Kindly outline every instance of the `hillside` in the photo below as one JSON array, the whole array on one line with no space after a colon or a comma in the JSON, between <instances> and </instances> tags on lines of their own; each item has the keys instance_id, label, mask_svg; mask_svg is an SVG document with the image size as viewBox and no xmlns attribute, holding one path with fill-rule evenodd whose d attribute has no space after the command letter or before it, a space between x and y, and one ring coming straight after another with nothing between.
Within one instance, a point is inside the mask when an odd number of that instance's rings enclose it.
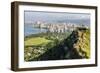
<instances>
[{"instance_id":1,"label":"hillside","mask_svg":"<svg viewBox=\"0 0 100 73\"><path fill-rule=\"evenodd\" d=\"M65 37L66 33L65 35L63 34L64 35L56 34L50 34L50 32L48 36L44 35L40 37L42 37L41 39L50 40L47 42L46 41L43 43L47 43L45 45L31 45L35 43L37 44L37 41L35 42L33 42L34 40L38 40L35 37L29 38L25 41L25 44L27 44L25 50L25 60L28 61L33 61L48 60L55 60L70 59L79 59L86 58L86 59L90 58L90 30L85 28L78 28L72 32L67 38L64 38ZM63 38L65 39L61 40L61 38ZM30 41L32 41L32 42L31 43L30 45ZM38 43L42 43L41 41ZM52 42L48 42L50 41L54 41ZM40 41L40 38L39 39Z\"/></svg>"},{"instance_id":2,"label":"hillside","mask_svg":"<svg viewBox=\"0 0 100 73\"><path fill-rule=\"evenodd\" d=\"M71 57L74 58L78 57L81 58L90 58L90 30L88 29L83 28L79 28L75 31L73 31L71 35L67 38L65 43L66 43L68 48L72 50L69 50Z\"/></svg>"}]
</instances>

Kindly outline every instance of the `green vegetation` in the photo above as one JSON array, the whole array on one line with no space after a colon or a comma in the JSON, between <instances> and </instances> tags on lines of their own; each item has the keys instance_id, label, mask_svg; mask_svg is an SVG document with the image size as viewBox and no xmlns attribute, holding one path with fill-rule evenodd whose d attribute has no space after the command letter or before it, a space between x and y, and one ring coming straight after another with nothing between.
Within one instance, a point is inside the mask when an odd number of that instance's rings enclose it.
<instances>
[{"instance_id":1,"label":"green vegetation","mask_svg":"<svg viewBox=\"0 0 100 73\"><path fill-rule=\"evenodd\" d=\"M67 39L65 38L71 34L71 32L67 32L65 33L42 33L38 34L25 37L25 43L24 41L25 46L24 57L25 55L24 59L25 57L25 61L35 60L39 60L40 59L36 59L34 58L38 58L38 57L46 52L53 47L59 44L65 39Z\"/></svg>"},{"instance_id":2,"label":"green vegetation","mask_svg":"<svg viewBox=\"0 0 100 73\"><path fill-rule=\"evenodd\" d=\"M36 34L29 36L25 37L25 44L24 48L25 46L24 57L25 61L33 61L48 60L53 60L68 59L79 59L86 58L86 59L90 58L90 29L86 29L78 28L72 32L58 33L42 33Z\"/></svg>"},{"instance_id":3,"label":"green vegetation","mask_svg":"<svg viewBox=\"0 0 100 73\"><path fill-rule=\"evenodd\" d=\"M26 40L25 41L25 46L36 46L44 44L42 45L44 45L52 41L50 40L48 40L44 38L38 37L34 37L36 38L30 38Z\"/></svg>"}]
</instances>

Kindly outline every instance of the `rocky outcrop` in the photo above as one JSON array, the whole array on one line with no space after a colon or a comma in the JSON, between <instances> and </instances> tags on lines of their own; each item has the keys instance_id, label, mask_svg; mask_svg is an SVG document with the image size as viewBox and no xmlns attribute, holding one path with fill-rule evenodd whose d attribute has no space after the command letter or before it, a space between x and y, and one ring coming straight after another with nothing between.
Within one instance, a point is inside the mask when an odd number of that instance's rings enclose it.
<instances>
[{"instance_id":1,"label":"rocky outcrop","mask_svg":"<svg viewBox=\"0 0 100 73\"><path fill-rule=\"evenodd\" d=\"M90 30L85 28L77 28L77 30L73 31L71 35L67 38L65 44L66 42L67 46L69 49L70 54L72 58L76 58L77 56L75 55L77 55L81 58L90 58Z\"/></svg>"}]
</instances>

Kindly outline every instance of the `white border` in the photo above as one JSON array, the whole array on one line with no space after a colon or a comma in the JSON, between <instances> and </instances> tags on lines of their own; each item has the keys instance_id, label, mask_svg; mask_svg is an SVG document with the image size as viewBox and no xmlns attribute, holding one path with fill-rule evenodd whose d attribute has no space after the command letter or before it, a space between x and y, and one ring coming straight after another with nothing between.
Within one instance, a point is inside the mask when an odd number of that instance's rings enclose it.
<instances>
[{"instance_id":1,"label":"white border","mask_svg":"<svg viewBox=\"0 0 100 73\"><path fill-rule=\"evenodd\" d=\"M85 9L71 8L63 8L53 7L35 6L20 5L19 8L19 16L18 14L19 18L19 48L18 46L19 50L18 48L19 52L18 50L19 54L18 53L19 60L18 58L19 62L18 60L19 64L19 68L29 68L42 67L55 66L70 65L76 65L91 64L95 64L95 11L92 9ZM40 11L45 11L60 12L66 12L81 13L90 13L91 15L91 27L90 25L91 31L91 45L90 43L91 47L91 58L89 59L85 59L71 60L63 60L49 61L41 61L27 62L24 61L24 10Z\"/></svg>"}]
</instances>

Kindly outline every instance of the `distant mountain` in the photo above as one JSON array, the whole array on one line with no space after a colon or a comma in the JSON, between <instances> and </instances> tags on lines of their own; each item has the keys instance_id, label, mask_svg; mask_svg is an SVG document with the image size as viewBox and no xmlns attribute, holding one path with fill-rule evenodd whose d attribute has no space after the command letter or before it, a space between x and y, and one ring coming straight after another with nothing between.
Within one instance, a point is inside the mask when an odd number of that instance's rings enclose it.
<instances>
[{"instance_id":1,"label":"distant mountain","mask_svg":"<svg viewBox=\"0 0 100 73\"><path fill-rule=\"evenodd\" d=\"M76 13L62 12L44 12L40 11L42 12L38 11L25 11L25 23L34 23L38 21L50 23L61 23L59 22L63 23L66 22L70 23L74 23L88 25L89 27L90 23L90 14L88 13Z\"/></svg>"},{"instance_id":2,"label":"distant mountain","mask_svg":"<svg viewBox=\"0 0 100 73\"><path fill-rule=\"evenodd\" d=\"M76 20L78 19L74 20L76 19L73 20L69 19L65 20L60 20L56 22L60 23L64 23L62 22L68 23L81 24L83 24L87 26L90 26L90 20L88 19L80 20L82 19L78 20L80 19Z\"/></svg>"}]
</instances>

